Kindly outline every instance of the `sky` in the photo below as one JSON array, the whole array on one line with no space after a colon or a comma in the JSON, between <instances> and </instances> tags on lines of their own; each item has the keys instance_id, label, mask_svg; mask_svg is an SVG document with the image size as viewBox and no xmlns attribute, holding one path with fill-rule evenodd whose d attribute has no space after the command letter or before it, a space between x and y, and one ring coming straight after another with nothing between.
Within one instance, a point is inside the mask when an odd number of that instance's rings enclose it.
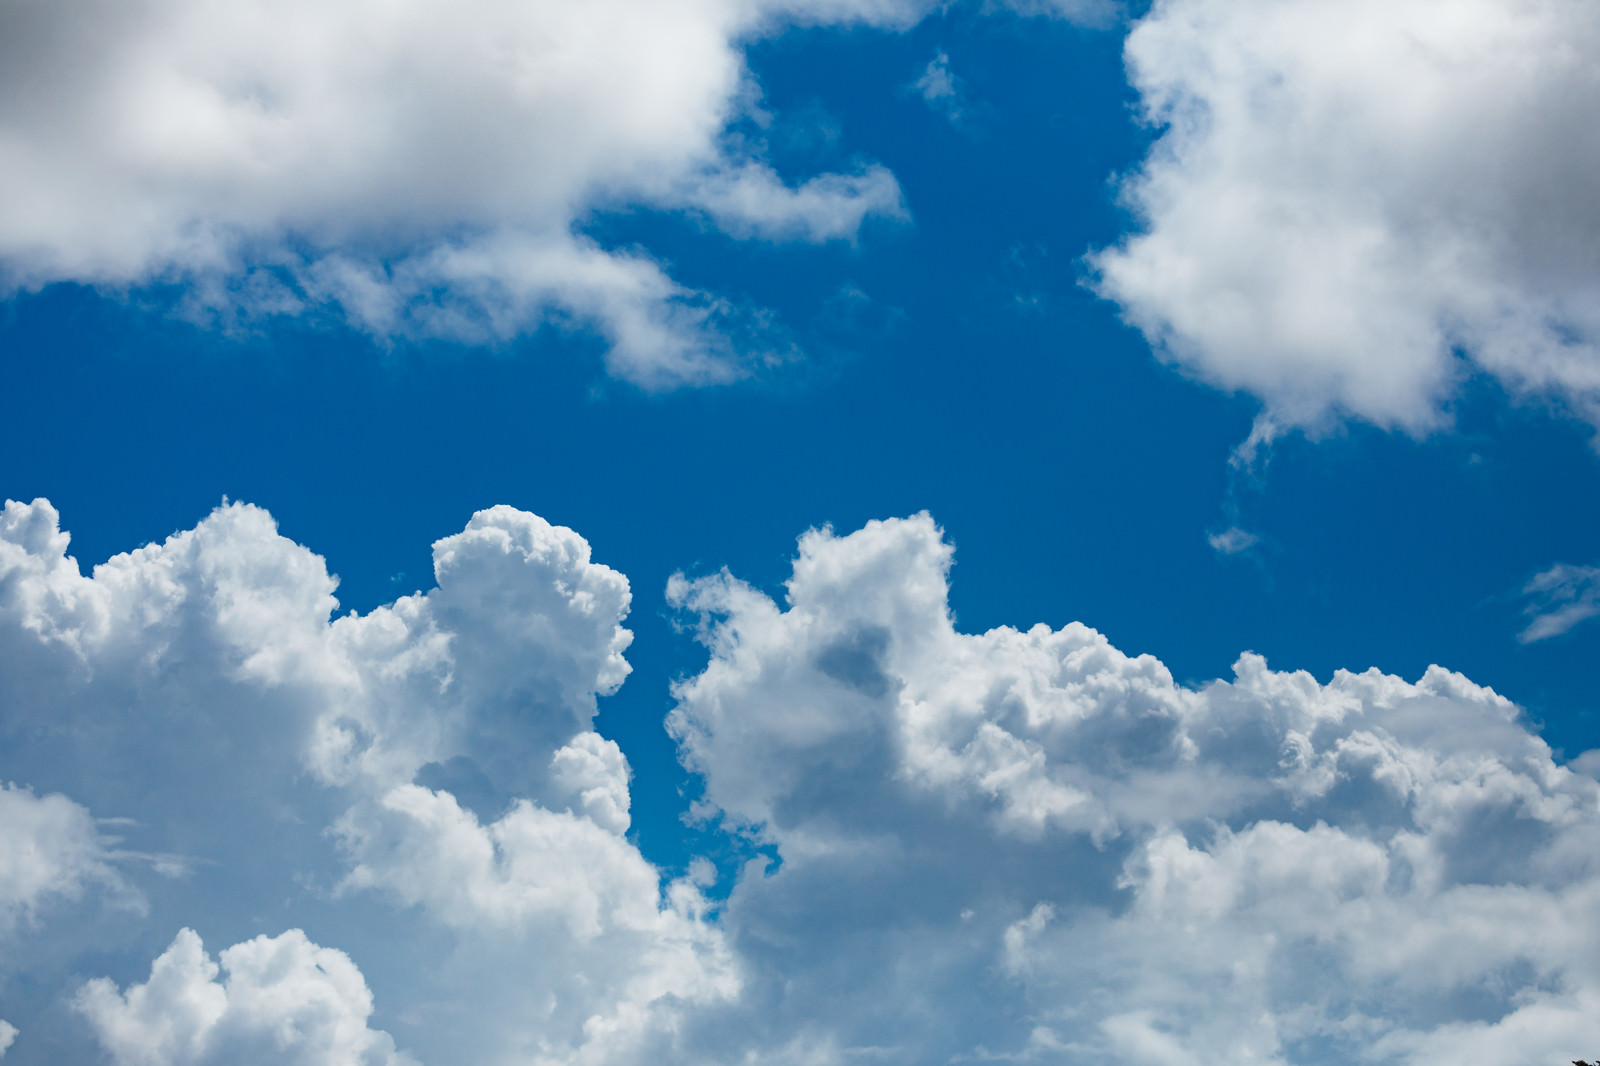
<instances>
[{"instance_id":1,"label":"sky","mask_svg":"<svg viewBox=\"0 0 1600 1066\"><path fill-rule=\"evenodd\" d=\"M1600 743L1592 670L1600 658L1600 130L1600 13L1582 0L621 0L617 1L0 3L0 878L0 1059L6 1064L305 1066L956 1063L1548 1064L1600 1055Z\"/></svg>"}]
</instances>

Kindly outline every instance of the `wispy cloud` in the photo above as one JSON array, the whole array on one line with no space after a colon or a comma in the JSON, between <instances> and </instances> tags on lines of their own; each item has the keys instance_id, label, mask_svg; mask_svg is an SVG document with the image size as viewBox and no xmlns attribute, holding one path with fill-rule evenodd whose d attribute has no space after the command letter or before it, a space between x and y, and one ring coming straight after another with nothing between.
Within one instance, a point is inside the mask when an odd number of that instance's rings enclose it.
<instances>
[{"instance_id":1,"label":"wispy cloud","mask_svg":"<svg viewBox=\"0 0 1600 1066\"><path fill-rule=\"evenodd\" d=\"M939 50L911 86L929 106L943 114L953 123L959 124L967 113L964 95L960 82L952 70L948 54L944 50Z\"/></svg>"},{"instance_id":2,"label":"wispy cloud","mask_svg":"<svg viewBox=\"0 0 1600 1066\"><path fill-rule=\"evenodd\" d=\"M1530 600L1523 612L1532 619L1517 639L1523 643L1531 643L1561 635L1583 622L1600 614L1600 567L1558 564L1534 576L1521 591Z\"/></svg>"},{"instance_id":3,"label":"wispy cloud","mask_svg":"<svg viewBox=\"0 0 1600 1066\"><path fill-rule=\"evenodd\" d=\"M1259 536L1238 526L1232 526L1221 532L1207 535L1207 541L1214 550L1222 554L1231 555L1245 551L1259 543Z\"/></svg>"}]
</instances>

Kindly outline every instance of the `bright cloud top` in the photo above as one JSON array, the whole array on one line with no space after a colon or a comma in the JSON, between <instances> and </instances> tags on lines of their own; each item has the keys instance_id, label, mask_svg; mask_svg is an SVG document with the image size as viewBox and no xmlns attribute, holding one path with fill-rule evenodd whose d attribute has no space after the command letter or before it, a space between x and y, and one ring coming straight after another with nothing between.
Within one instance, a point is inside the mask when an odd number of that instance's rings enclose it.
<instances>
[{"instance_id":1,"label":"bright cloud top","mask_svg":"<svg viewBox=\"0 0 1600 1066\"><path fill-rule=\"evenodd\" d=\"M1564 1061L1600 1044L1600 784L1560 764L1504 698L1436 666L1414 684L1373 671L1318 681L1242 655L1232 680L1185 688L1152 656L1127 656L1085 625L960 633L947 605L953 549L927 515L803 537L784 605L728 575L671 583L669 599L699 622L710 661L676 687L668 727L704 789L695 811L766 854L734 872L726 901L708 901L709 862L669 881L630 842L629 764L618 746L592 729L597 697L624 683L629 585L575 533L506 506L488 509L434 547L437 587L364 615L335 615L334 578L257 508L228 504L188 531L80 573L48 503L7 504L0 529L0 774L20 783L1 792L0 889L13 920L0 961L8 1061L237 1062L333 1066L444 1062L571 1064L927 1062L1002 1057L1067 1062L1455 1063L1471 1057L1518 1066ZM126 843L112 848L93 818L116 818Z\"/></svg>"},{"instance_id":2,"label":"bright cloud top","mask_svg":"<svg viewBox=\"0 0 1600 1066\"><path fill-rule=\"evenodd\" d=\"M741 372L735 310L714 295L686 290L643 253L605 250L577 230L594 210L642 205L696 213L736 236L776 240L851 240L867 214L900 215L900 189L890 173L874 164L787 184L750 148L730 148L724 137L729 121L749 113L757 93L743 64L742 40L792 20L897 23L916 5L866 0L706 0L366 5L352 2L207 4L184 0L137 4L7 4L0 23L0 283L27 288L64 280L116 287L182 282L196 312L257 315L334 307L353 324L383 337L437 335L477 342L507 338L551 319L597 329L609 340L612 371L647 386L722 380Z\"/></svg>"},{"instance_id":3,"label":"bright cloud top","mask_svg":"<svg viewBox=\"0 0 1600 1066\"><path fill-rule=\"evenodd\" d=\"M1117 302L1166 358L1213 385L1256 394L1277 424L1315 429L1344 416L1420 433L1443 423L1454 386L1468 373L1486 372L1517 396L1551 399L1600 425L1600 220L1592 189L1600 158L1600 85L1592 60L1600 46L1600 11L1584 0L1471 0L1443 5L1426 0L1163 0L1135 27L1126 44L1127 67L1149 118L1166 130L1123 193L1144 229L1094 258L1100 293Z\"/></svg>"}]
</instances>

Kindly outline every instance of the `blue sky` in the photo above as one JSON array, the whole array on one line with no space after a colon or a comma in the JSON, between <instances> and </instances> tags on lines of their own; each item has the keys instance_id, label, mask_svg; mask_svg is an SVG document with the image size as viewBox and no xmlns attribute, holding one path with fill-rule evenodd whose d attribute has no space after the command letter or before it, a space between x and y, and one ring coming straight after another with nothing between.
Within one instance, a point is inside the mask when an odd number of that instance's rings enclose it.
<instances>
[{"instance_id":1,"label":"blue sky","mask_svg":"<svg viewBox=\"0 0 1600 1066\"><path fill-rule=\"evenodd\" d=\"M1175 0L1144 6L859 3L506 5L392 14L254 2L222 17L176 0L115 20L12 8L0 221L6 525L0 528L0 801L0 1042L6 1062L482 1063L1116 1061L1435 1063L1472 1047L1506 1063L1564 1061L1599 1049L1600 789L1591 663L1600 660L1599 496L1594 141L1587 110L1600 21L1579 4ZM46 78L50 50L96 60Z\"/></svg>"}]
</instances>

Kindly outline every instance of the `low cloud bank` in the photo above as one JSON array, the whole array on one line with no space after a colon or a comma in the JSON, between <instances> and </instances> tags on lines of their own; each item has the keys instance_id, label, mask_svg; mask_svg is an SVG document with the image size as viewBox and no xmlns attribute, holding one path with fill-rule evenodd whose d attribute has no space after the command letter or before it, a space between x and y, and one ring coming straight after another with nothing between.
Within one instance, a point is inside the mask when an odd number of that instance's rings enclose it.
<instances>
[{"instance_id":1,"label":"low cloud bank","mask_svg":"<svg viewBox=\"0 0 1600 1066\"><path fill-rule=\"evenodd\" d=\"M947 605L953 548L927 515L803 537L783 604L727 574L672 582L667 596L706 642L707 664L677 684L667 724L700 791L693 809L755 855L713 899L708 862L670 879L629 841L631 772L622 750L592 729L597 698L625 681L630 587L577 534L510 507L491 508L434 546L436 587L365 615L339 614L323 560L279 535L267 512L234 503L177 535L81 574L48 503L8 504L0 524L0 774L9 778L1 866L8 1063L104 1053L114 1062L376 1064L449 1062L573 1064L919 1062L995 1057L1061 1062L1447 1063L1472 1055L1510 1064L1561 1062L1600 1042L1600 791L1588 756L1560 766L1509 700L1437 666L1413 683L1373 671L1318 680L1242 655L1231 679L1185 688L1153 656L1128 656L1085 625L959 632Z\"/></svg>"}]
</instances>

